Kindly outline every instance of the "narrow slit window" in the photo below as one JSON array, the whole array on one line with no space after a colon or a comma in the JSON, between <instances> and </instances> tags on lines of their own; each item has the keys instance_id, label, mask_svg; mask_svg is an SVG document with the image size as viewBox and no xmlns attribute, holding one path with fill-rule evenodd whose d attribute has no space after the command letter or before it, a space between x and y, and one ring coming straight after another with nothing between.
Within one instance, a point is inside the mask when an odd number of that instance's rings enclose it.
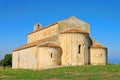
<instances>
[{"instance_id":1,"label":"narrow slit window","mask_svg":"<svg viewBox=\"0 0 120 80\"><path fill-rule=\"evenodd\" d=\"M53 55L52 54L51 52L51 59Z\"/></svg>"},{"instance_id":2,"label":"narrow slit window","mask_svg":"<svg viewBox=\"0 0 120 80\"><path fill-rule=\"evenodd\" d=\"M18 58L18 66L19 68L20 59L19 55Z\"/></svg>"},{"instance_id":3,"label":"narrow slit window","mask_svg":"<svg viewBox=\"0 0 120 80\"><path fill-rule=\"evenodd\" d=\"M101 58L103 55L104 54L101 54Z\"/></svg>"},{"instance_id":4,"label":"narrow slit window","mask_svg":"<svg viewBox=\"0 0 120 80\"><path fill-rule=\"evenodd\" d=\"M79 45L78 48L78 52L80 55L81 50L80 52L81 48L81 45Z\"/></svg>"}]
</instances>

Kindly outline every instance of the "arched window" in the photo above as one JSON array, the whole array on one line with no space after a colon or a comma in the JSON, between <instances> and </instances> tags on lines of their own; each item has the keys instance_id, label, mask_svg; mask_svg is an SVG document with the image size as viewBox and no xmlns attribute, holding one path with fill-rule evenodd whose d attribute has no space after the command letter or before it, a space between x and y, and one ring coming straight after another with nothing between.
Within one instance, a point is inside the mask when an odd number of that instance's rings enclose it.
<instances>
[{"instance_id":1,"label":"arched window","mask_svg":"<svg viewBox=\"0 0 120 80\"><path fill-rule=\"evenodd\" d=\"M39 23L37 26L38 30L40 27Z\"/></svg>"},{"instance_id":2,"label":"arched window","mask_svg":"<svg viewBox=\"0 0 120 80\"><path fill-rule=\"evenodd\" d=\"M79 45L78 48L78 52L80 55L81 50L80 52L81 48L81 45Z\"/></svg>"}]
</instances>

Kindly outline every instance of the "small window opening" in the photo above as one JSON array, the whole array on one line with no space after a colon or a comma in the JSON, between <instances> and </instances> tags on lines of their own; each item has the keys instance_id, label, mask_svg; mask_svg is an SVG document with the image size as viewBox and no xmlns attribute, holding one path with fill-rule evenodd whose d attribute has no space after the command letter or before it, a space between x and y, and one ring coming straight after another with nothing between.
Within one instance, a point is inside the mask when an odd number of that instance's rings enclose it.
<instances>
[{"instance_id":1,"label":"small window opening","mask_svg":"<svg viewBox=\"0 0 120 80\"><path fill-rule=\"evenodd\" d=\"M80 44L78 47L78 52L80 55L81 46Z\"/></svg>"},{"instance_id":2,"label":"small window opening","mask_svg":"<svg viewBox=\"0 0 120 80\"><path fill-rule=\"evenodd\" d=\"M39 29L40 27L39 23L38 25L37 25Z\"/></svg>"},{"instance_id":3,"label":"small window opening","mask_svg":"<svg viewBox=\"0 0 120 80\"><path fill-rule=\"evenodd\" d=\"M101 58L103 55L104 54L101 54Z\"/></svg>"},{"instance_id":4,"label":"small window opening","mask_svg":"<svg viewBox=\"0 0 120 80\"><path fill-rule=\"evenodd\" d=\"M53 56L51 52L51 54L51 59Z\"/></svg>"},{"instance_id":5,"label":"small window opening","mask_svg":"<svg viewBox=\"0 0 120 80\"><path fill-rule=\"evenodd\" d=\"M18 66L19 68L20 57L18 55Z\"/></svg>"},{"instance_id":6,"label":"small window opening","mask_svg":"<svg viewBox=\"0 0 120 80\"><path fill-rule=\"evenodd\" d=\"M38 28L40 26L38 23Z\"/></svg>"}]
</instances>

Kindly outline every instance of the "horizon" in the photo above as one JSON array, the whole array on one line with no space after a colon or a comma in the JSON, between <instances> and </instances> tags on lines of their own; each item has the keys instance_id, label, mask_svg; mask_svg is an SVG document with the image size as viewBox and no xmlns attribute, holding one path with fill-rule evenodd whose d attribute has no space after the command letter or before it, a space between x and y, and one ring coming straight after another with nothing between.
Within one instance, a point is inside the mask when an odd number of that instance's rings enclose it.
<instances>
[{"instance_id":1,"label":"horizon","mask_svg":"<svg viewBox=\"0 0 120 80\"><path fill-rule=\"evenodd\" d=\"M45 26L46 26L53 23L70 17L71 16L75 16L81 20L90 24L90 36L91 36L104 45L108 48L108 59L109 63L120 63L120 51L119 47L120 43L119 44L120 38L119 36L120 32L120 23L119 25L120 19L120 10L119 12L120 4L119 6L120 2L119 0L108 0L110 1L104 0L99 1L91 0L92 1L87 0L81 1L83 0L68 0L62 1L64 0L59 1L51 0L52 1L46 0L42 1L36 0L30 0L23 1L25 0L18 1L10 0L12 1L6 0L1 0L0 3L0 12L1 10L0 17L0 24L1 28L0 35L1 36L0 43L0 59L2 59L6 53L12 53L13 50L27 43L27 34L33 31L33 28L34 24L39 23L40 23Z\"/></svg>"}]
</instances>

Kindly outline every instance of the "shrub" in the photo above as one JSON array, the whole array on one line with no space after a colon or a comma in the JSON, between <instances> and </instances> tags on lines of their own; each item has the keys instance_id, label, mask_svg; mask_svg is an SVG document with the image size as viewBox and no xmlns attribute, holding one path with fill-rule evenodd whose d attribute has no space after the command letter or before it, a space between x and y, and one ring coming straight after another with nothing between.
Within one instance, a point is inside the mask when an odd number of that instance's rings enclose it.
<instances>
[{"instance_id":1,"label":"shrub","mask_svg":"<svg viewBox=\"0 0 120 80\"><path fill-rule=\"evenodd\" d=\"M11 67L12 65L12 54L6 54L4 58L0 61L0 66L3 66L5 68L7 66Z\"/></svg>"}]
</instances>

